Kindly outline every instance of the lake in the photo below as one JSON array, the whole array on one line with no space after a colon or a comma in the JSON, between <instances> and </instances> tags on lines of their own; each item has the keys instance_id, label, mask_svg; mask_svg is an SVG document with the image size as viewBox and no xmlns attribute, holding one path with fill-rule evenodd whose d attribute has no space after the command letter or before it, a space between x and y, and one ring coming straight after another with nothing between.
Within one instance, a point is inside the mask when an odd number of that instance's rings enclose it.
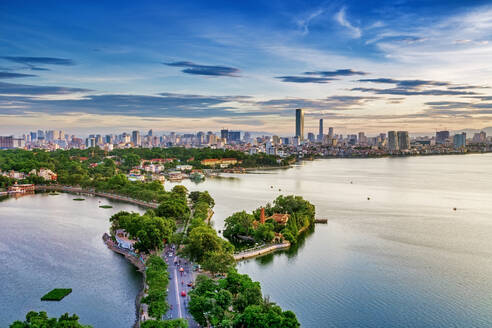
<instances>
[{"instance_id":1,"label":"lake","mask_svg":"<svg viewBox=\"0 0 492 328\"><path fill-rule=\"evenodd\" d=\"M316 225L315 232L307 235L297 248L240 263L238 269L261 283L264 294L284 308L295 312L303 327L492 327L492 154L477 155L365 159L330 159L305 162L290 169L266 171L210 179L198 184L186 180L182 183L190 190L208 190L216 201L214 223L216 229L222 230L225 218L236 211L254 209L282 194L300 195L316 205L317 218L328 218L328 224ZM8 292L0 294L0 326L19 318L31 309L46 309L52 314L75 312L79 314L82 322L99 327L130 327L134 318L134 300L141 282L140 277L124 259L108 250L101 241L101 234L109 229L108 216L121 209L136 210L134 206L115 203L113 210L98 209L99 198L89 198L84 202L74 202L71 195L35 195L0 202L0 258L3 265L0 269L0 289ZM75 291L59 304L39 302L39 297L53 287L72 287ZM176 184L166 182L166 189L170 189Z\"/></svg>"},{"instance_id":2,"label":"lake","mask_svg":"<svg viewBox=\"0 0 492 328\"><path fill-rule=\"evenodd\" d=\"M191 190L208 190L216 200L214 220L216 229L222 230L224 220L230 213L244 209L250 211L272 200L279 194L298 194L316 205L317 217L329 219L328 225L316 225L315 232L306 237L299 249L244 262L239 265L239 271L261 282L264 293L285 309L293 310L304 327L492 327L492 154L478 155L364 159L329 159L307 162L288 170L264 171L257 174L231 175L227 178L209 179L200 184L184 183Z\"/></svg>"},{"instance_id":3,"label":"lake","mask_svg":"<svg viewBox=\"0 0 492 328\"><path fill-rule=\"evenodd\" d=\"M6 327L15 320L23 320L26 313L31 310L48 312L49 316L58 316L66 312L75 313L81 318L80 322L98 327L131 327L135 320L135 300L142 283L142 275L121 256L108 249L102 240L102 234L109 230L109 217L120 210L144 212L136 206L109 201L98 197L82 196L86 201L73 201L77 196L66 194L53 195L43 194L21 196L20 198L8 198L0 203L0 327ZM54 288L72 288L73 292L60 302L41 302L40 297ZM113 209L98 208L102 204L113 204Z\"/></svg>"}]
</instances>

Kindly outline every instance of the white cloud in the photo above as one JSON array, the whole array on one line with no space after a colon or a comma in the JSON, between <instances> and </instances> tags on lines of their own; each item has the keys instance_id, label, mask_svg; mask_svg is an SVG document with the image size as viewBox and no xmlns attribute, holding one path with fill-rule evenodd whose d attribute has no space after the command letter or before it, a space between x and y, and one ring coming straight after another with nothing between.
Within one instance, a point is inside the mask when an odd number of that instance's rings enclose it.
<instances>
[{"instance_id":1,"label":"white cloud","mask_svg":"<svg viewBox=\"0 0 492 328\"><path fill-rule=\"evenodd\" d=\"M348 20L346 17L346 9L347 8L343 7L335 14L335 20L342 26L347 28L350 32L354 38L360 38L362 34L362 33L361 29L355 26L350 22Z\"/></svg>"},{"instance_id":2,"label":"white cloud","mask_svg":"<svg viewBox=\"0 0 492 328\"><path fill-rule=\"evenodd\" d=\"M312 20L321 15L324 13L324 10L320 8L320 9L317 10L309 14L307 17L300 19L297 20L297 24L301 30L302 35L307 35L309 32L309 24L310 24Z\"/></svg>"}]
</instances>

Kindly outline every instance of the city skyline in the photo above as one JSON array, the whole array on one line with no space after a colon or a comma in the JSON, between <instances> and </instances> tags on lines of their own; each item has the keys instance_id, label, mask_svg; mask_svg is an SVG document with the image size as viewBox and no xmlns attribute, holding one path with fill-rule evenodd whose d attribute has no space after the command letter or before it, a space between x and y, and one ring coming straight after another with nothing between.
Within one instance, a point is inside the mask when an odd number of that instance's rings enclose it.
<instances>
[{"instance_id":1,"label":"city skyline","mask_svg":"<svg viewBox=\"0 0 492 328\"><path fill-rule=\"evenodd\" d=\"M0 3L1 54L0 63L0 127L3 135L19 134L39 128L71 130L76 134L99 132L145 130L186 132L214 130L226 126L230 129L280 135L293 135L292 112L297 108L304 108L305 132L317 134L319 118L345 135L361 130L373 135L381 131L401 130L431 135L440 130L484 129L492 126L492 39L492 8L486 1L448 2L381 1L376 5L358 1L345 1L337 3L261 1L246 4L210 2L205 5L198 2L184 4L143 2L137 5L130 2L107 2L103 4L65 3Z\"/></svg>"}]
</instances>

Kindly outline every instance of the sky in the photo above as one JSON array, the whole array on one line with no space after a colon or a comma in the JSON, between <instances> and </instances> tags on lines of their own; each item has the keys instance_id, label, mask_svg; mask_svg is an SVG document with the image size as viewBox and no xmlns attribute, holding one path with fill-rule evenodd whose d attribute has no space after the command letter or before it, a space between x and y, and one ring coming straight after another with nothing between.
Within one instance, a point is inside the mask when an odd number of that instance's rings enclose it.
<instances>
[{"instance_id":1,"label":"sky","mask_svg":"<svg viewBox=\"0 0 492 328\"><path fill-rule=\"evenodd\" d=\"M428 1L424 0L358 1L210 1L17 1L0 0L0 135L20 134L39 129L60 129L77 134L121 132L135 130L190 132L229 129L272 133L287 136L295 135L294 108L305 108L305 132L317 132L318 120L323 117L325 127L333 126L338 133L365 132L369 135L390 130L407 130L413 133L433 133L438 130L480 129L492 126L492 1Z\"/></svg>"}]
</instances>

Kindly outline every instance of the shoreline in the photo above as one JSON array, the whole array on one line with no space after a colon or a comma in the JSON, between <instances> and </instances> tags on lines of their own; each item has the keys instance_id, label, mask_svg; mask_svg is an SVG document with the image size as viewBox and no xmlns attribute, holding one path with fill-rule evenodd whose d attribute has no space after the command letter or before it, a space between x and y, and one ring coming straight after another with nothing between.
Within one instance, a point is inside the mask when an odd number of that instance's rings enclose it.
<instances>
[{"instance_id":1,"label":"shoreline","mask_svg":"<svg viewBox=\"0 0 492 328\"><path fill-rule=\"evenodd\" d=\"M146 268L145 264L141 262L138 258L136 258L128 252L121 249L115 246L111 238L108 233L104 233L102 237L103 241L108 248L112 251L123 256L126 260L136 267L138 272L142 273L142 283L141 288L135 299L135 322L133 326L135 328L140 328L141 314L140 316L141 308L141 301L145 293L146 283Z\"/></svg>"},{"instance_id":2,"label":"shoreline","mask_svg":"<svg viewBox=\"0 0 492 328\"><path fill-rule=\"evenodd\" d=\"M57 191L78 194L84 194L101 197L109 199L121 201L144 207L151 208L157 208L159 204L151 202L147 202L116 194L107 193L103 192L98 192L94 190L75 187L56 185L35 185L35 191Z\"/></svg>"},{"instance_id":3,"label":"shoreline","mask_svg":"<svg viewBox=\"0 0 492 328\"><path fill-rule=\"evenodd\" d=\"M233 255L236 262L242 261L248 259L259 257L282 250L288 249L293 245L288 241L284 241L283 243L275 244L269 244L255 249L243 251ZM297 236L299 236L312 226L308 225L301 228L298 232ZM314 227L315 223L327 223L327 219L315 219L312 225Z\"/></svg>"}]
</instances>

